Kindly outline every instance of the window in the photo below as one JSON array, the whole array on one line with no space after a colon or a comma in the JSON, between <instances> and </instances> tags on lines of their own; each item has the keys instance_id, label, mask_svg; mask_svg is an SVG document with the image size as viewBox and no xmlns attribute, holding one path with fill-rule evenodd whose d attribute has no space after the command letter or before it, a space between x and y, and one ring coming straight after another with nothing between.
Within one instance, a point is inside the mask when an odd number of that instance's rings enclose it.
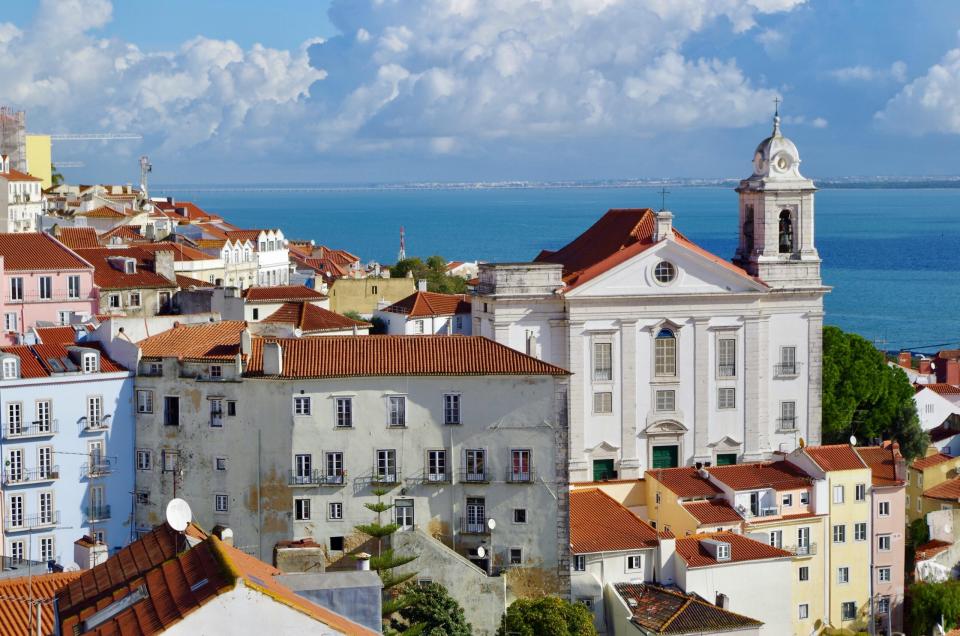
<instances>
[{"instance_id":1,"label":"window","mask_svg":"<svg viewBox=\"0 0 960 636\"><path fill-rule=\"evenodd\" d=\"M143 471L147 471L151 470L151 451L147 449L137 449L136 454L136 464L137 470Z\"/></svg>"},{"instance_id":2,"label":"window","mask_svg":"<svg viewBox=\"0 0 960 636\"><path fill-rule=\"evenodd\" d=\"M312 475L312 454L297 454L294 458L294 471L295 483L309 483Z\"/></svg>"},{"instance_id":3,"label":"window","mask_svg":"<svg viewBox=\"0 0 960 636\"><path fill-rule=\"evenodd\" d=\"M800 604L798 607L798 619L803 620L808 619L809 615L809 608L808 604Z\"/></svg>"},{"instance_id":4,"label":"window","mask_svg":"<svg viewBox=\"0 0 960 636\"><path fill-rule=\"evenodd\" d=\"M93 373L97 372L99 367L98 362L98 355L94 353L85 353L82 357L83 373Z\"/></svg>"},{"instance_id":5,"label":"window","mask_svg":"<svg viewBox=\"0 0 960 636\"><path fill-rule=\"evenodd\" d=\"M876 612L879 614L888 614L890 610L890 598L885 596L878 598L876 608Z\"/></svg>"},{"instance_id":6,"label":"window","mask_svg":"<svg viewBox=\"0 0 960 636\"><path fill-rule=\"evenodd\" d=\"M866 488L865 484L856 484L855 489L855 501L860 502L865 501L866 497Z\"/></svg>"},{"instance_id":7,"label":"window","mask_svg":"<svg viewBox=\"0 0 960 636\"><path fill-rule=\"evenodd\" d=\"M309 416L311 413L311 398L308 396L294 396L294 415L301 416Z\"/></svg>"},{"instance_id":8,"label":"window","mask_svg":"<svg viewBox=\"0 0 960 636\"><path fill-rule=\"evenodd\" d=\"M511 451L511 471L509 477L509 481L516 482L527 482L532 481L531 452L529 449L515 449Z\"/></svg>"},{"instance_id":9,"label":"window","mask_svg":"<svg viewBox=\"0 0 960 636\"><path fill-rule=\"evenodd\" d=\"M660 376L676 376L676 338L674 332L668 329L662 329L657 335L655 339L655 375Z\"/></svg>"},{"instance_id":10,"label":"window","mask_svg":"<svg viewBox=\"0 0 960 636\"><path fill-rule=\"evenodd\" d=\"M258 320L259 310L258 308L253 308L252 313L252 318L254 321Z\"/></svg>"},{"instance_id":11,"label":"window","mask_svg":"<svg viewBox=\"0 0 960 636\"><path fill-rule=\"evenodd\" d=\"M855 620L856 616L856 602L843 602L841 605L841 614L842 620L846 621Z\"/></svg>"},{"instance_id":12,"label":"window","mask_svg":"<svg viewBox=\"0 0 960 636\"><path fill-rule=\"evenodd\" d=\"M736 408L736 389L728 387L718 388L718 409L732 409Z\"/></svg>"},{"instance_id":13,"label":"window","mask_svg":"<svg viewBox=\"0 0 960 636\"><path fill-rule=\"evenodd\" d=\"M414 333L419 335L424 333L424 320L414 320Z\"/></svg>"},{"instance_id":14,"label":"window","mask_svg":"<svg viewBox=\"0 0 960 636\"><path fill-rule=\"evenodd\" d=\"M311 516L310 504L311 504L310 499L304 498L298 498L294 500L295 520L302 521L310 520Z\"/></svg>"},{"instance_id":15,"label":"window","mask_svg":"<svg viewBox=\"0 0 960 636\"><path fill-rule=\"evenodd\" d=\"M880 517L885 517L890 515L890 501L881 501L878 505L878 513Z\"/></svg>"},{"instance_id":16,"label":"window","mask_svg":"<svg viewBox=\"0 0 960 636\"><path fill-rule=\"evenodd\" d=\"M796 401L784 401L780 403L781 410L780 421L780 428L783 430L793 430L797 428L796 405Z\"/></svg>"},{"instance_id":17,"label":"window","mask_svg":"<svg viewBox=\"0 0 960 636\"><path fill-rule=\"evenodd\" d=\"M76 275L70 275L68 278L68 299L80 299L80 276Z\"/></svg>"},{"instance_id":18,"label":"window","mask_svg":"<svg viewBox=\"0 0 960 636\"><path fill-rule=\"evenodd\" d=\"M164 426L180 426L179 415L179 408L180 404L179 397L175 396L164 396Z\"/></svg>"},{"instance_id":19,"label":"window","mask_svg":"<svg viewBox=\"0 0 960 636\"><path fill-rule=\"evenodd\" d=\"M845 543L845 532L846 528L844 524L833 525L833 543Z\"/></svg>"},{"instance_id":20,"label":"window","mask_svg":"<svg viewBox=\"0 0 960 636\"><path fill-rule=\"evenodd\" d=\"M223 377L223 370L222 365L210 365L209 370L209 377L212 379L219 379Z\"/></svg>"},{"instance_id":21,"label":"window","mask_svg":"<svg viewBox=\"0 0 960 636\"><path fill-rule=\"evenodd\" d=\"M923 488L923 474L921 473L917 473L917 485L919 488Z\"/></svg>"},{"instance_id":22,"label":"window","mask_svg":"<svg viewBox=\"0 0 960 636\"><path fill-rule=\"evenodd\" d=\"M922 512L922 496L917 498L916 507L917 513Z\"/></svg>"},{"instance_id":23,"label":"window","mask_svg":"<svg viewBox=\"0 0 960 636\"><path fill-rule=\"evenodd\" d=\"M799 581L804 582L809 580L809 566L801 566L798 571L799 577Z\"/></svg>"},{"instance_id":24,"label":"window","mask_svg":"<svg viewBox=\"0 0 960 636\"><path fill-rule=\"evenodd\" d=\"M612 343L608 342L596 342L594 345L594 368L593 379L596 381L612 381Z\"/></svg>"},{"instance_id":25,"label":"window","mask_svg":"<svg viewBox=\"0 0 960 636\"><path fill-rule=\"evenodd\" d=\"M467 449L464 453L464 481L469 482L483 482L487 480L485 465L485 457L486 451L483 449Z\"/></svg>"},{"instance_id":26,"label":"window","mask_svg":"<svg viewBox=\"0 0 960 636\"><path fill-rule=\"evenodd\" d=\"M838 567L837 572L837 582L840 584L846 584L850 582L849 567L844 566L842 567Z\"/></svg>"},{"instance_id":27,"label":"window","mask_svg":"<svg viewBox=\"0 0 960 636\"><path fill-rule=\"evenodd\" d=\"M10 279L10 301L23 301L23 277L15 277Z\"/></svg>"},{"instance_id":28,"label":"window","mask_svg":"<svg viewBox=\"0 0 960 636\"><path fill-rule=\"evenodd\" d=\"M778 548L782 548L782 530L777 530L775 531L771 531L769 537L769 544L774 547Z\"/></svg>"},{"instance_id":29,"label":"window","mask_svg":"<svg viewBox=\"0 0 960 636\"><path fill-rule=\"evenodd\" d=\"M11 527L22 527L24 522L24 516L23 495L12 495L8 501L8 510L7 519Z\"/></svg>"},{"instance_id":30,"label":"window","mask_svg":"<svg viewBox=\"0 0 960 636\"><path fill-rule=\"evenodd\" d=\"M224 494L215 494L215 512L220 513L224 513L228 512L228 495Z\"/></svg>"},{"instance_id":31,"label":"window","mask_svg":"<svg viewBox=\"0 0 960 636\"><path fill-rule=\"evenodd\" d=\"M586 560L585 555L580 554L578 555L573 555L573 570L577 572L581 572L585 571L586 567Z\"/></svg>"},{"instance_id":32,"label":"window","mask_svg":"<svg viewBox=\"0 0 960 636\"><path fill-rule=\"evenodd\" d=\"M12 561L17 562L23 561L25 558L25 542L21 540L11 541L9 553Z\"/></svg>"},{"instance_id":33,"label":"window","mask_svg":"<svg viewBox=\"0 0 960 636\"><path fill-rule=\"evenodd\" d=\"M22 408L20 403L7 403L7 430L10 436L22 435L23 431Z\"/></svg>"},{"instance_id":34,"label":"window","mask_svg":"<svg viewBox=\"0 0 960 636\"><path fill-rule=\"evenodd\" d=\"M137 308L141 306L141 293L137 291L133 291L128 293L128 306L133 308Z\"/></svg>"},{"instance_id":35,"label":"window","mask_svg":"<svg viewBox=\"0 0 960 636\"><path fill-rule=\"evenodd\" d=\"M344 551L344 536L331 536L329 540L330 544L330 549L334 551Z\"/></svg>"},{"instance_id":36,"label":"window","mask_svg":"<svg viewBox=\"0 0 960 636\"><path fill-rule=\"evenodd\" d=\"M328 506L328 516L330 520L343 520L343 502L330 502Z\"/></svg>"},{"instance_id":37,"label":"window","mask_svg":"<svg viewBox=\"0 0 960 636\"><path fill-rule=\"evenodd\" d=\"M833 503L838 504L842 504L844 501L844 485L835 485L833 488Z\"/></svg>"},{"instance_id":38,"label":"window","mask_svg":"<svg viewBox=\"0 0 960 636\"><path fill-rule=\"evenodd\" d=\"M716 558L718 561L730 559L730 545L726 543L721 543L717 545L717 554ZM669 525L664 529L669 531Z\"/></svg>"},{"instance_id":39,"label":"window","mask_svg":"<svg viewBox=\"0 0 960 636\"><path fill-rule=\"evenodd\" d=\"M8 481L13 482L21 482L24 478L24 474L23 449L13 449L9 451L6 467L6 476Z\"/></svg>"},{"instance_id":40,"label":"window","mask_svg":"<svg viewBox=\"0 0 960 636\"><path fill-rule=\"evenodd\" d=\"M153 391L149 390L136 390L137 406L137 412L142 414L153 413Z\"/></svg>"},{"instance_id":41,"label":"window","mask_svg":"<svg viewBox=\"0 0 960 636\"><path fill-rule=\"evenodd\" d=\"M807 491L803 491L800 495L800 503L803 505L808 505L809 503L809 492Z\"/></svg>"},{"instance_id":42,"label":"window","mask_svg":"<svg viewBox=\"0 0 960 636\"><path fill-rule=\"evenodd\" d=\"M52 277L48 276L42 276L38 278L39 292L39 298L42 300L47 300L52 299Z\"/></svg>"},{"instance_id":43,"label":"window","mask_svg":"<svg viewBox=\"0 0 960 636\"><path fill-rule=\"evenodd\" d=\"M882 567L878 569L878 582L891 582L891 568L887 567Z\"/></svg>"},{"instance_id":44,"label":"window","mask_svg":"<svg viewBox=\"0 0 960 636\"><path fill-rule=\"evenodd\" d=\"M10 358L5 358L3 361L3 379L15 379L18 377L17 368L17 363L16 359Z\"/></svg>"},{"instance_id":45,"label":"window","mask_svg":"<svg viewBox=\"0 0 960 636\"><path fill-rule=\"evenodd\" d=\"M891 535L887 534L878 536L878 550L883 551L891 551Z\"/></svg>"},{"instance_id":46,"label":"window","mask_svg":"<svg viewBox=\"0 0 960 636\"><path fill-rule=\"evenodd\" d=\"M865 541L867 537L867 524L864 522L854 524L855 534L854 541Z\"/></svg>"},{"instance_id":47,"label":"window","mask_svg":"<svg viewBox=\"0 0 960 636\"><path fill-rule=\"evenodd\" d=\"M222 456L217 456L219 457L215 457L214 465L216 471L226 471L228 462L227 458Z\"/></svg>"},{"instance_id":48,"label":"window","mask_svg":"<svg viewBox=\"0 0 960 636\"><path fill-rule=\"evenodd\" d=\"M444 482L448 480L447 475L447 455L445 450L430 450L428 453L427 477L429 482Z\"/></svg>"},{"instance_id":49,"label":"window","mask_svg":"<svg viewBox=\"0 0 960 636\"><path fill-rule=\"evenodd\" d=\"M406 400L405 396L388 396L388 426L401 427L406 426Z\"/></svg>"},{"instance_id":50,"label":"window","mask_svg":"<svg viewBox=\"0 0 960 636\"><path fill-rule=\"evenodd\" d=\"M386 450L376 450L376 473L375 478L379 481L391 483L397 481L396 451L393 449Z\"/></svg>"},{"instance_id":51,"label":"window","mask_svg":"<svg viewBox=\"0 0 960 636\"><path fill-rule=\"evenodd\" d=\"M118 309L122 307L121 297L120 294L110 294L108 297L108 304L109 308L114 309Z\"/></svg>"},{"instance_id":52,"label":"window","mask_svg":"<svg viewBox=\"0 0 960 636\"><path fill-rule=\"evenodd\" d=\"M656 411L661 412L671 412L675 410L675 390L657 390L655 393Z\"/></svg>"},{"instance_id":53,"label":"window","mask_svg":"<svg viewBox=\"0 0 960 636\"><path fill-rule=\"evenodd\" d=\"M785 346L780 348L780 361L777 369L778 375L784 376L795 375L797 374L796 356L796 346Z\"/></svg>"},{"instance_id":54,"label":"window","mask_svg":"<svg viewBox=\"0 0 960 636\"><path fill-rule=\"evenodd\" d=\"M793 503L793 494L786 494L782 496L782 505L785 507L792 507Z\"/></svg>"},{"instance_id":55,"label":"window","mask_svg":"<svg viewBox=\"0 0 960 636\"><path fill-rule=\"evenodd\" d=\"M73 312L71 311L58 310L58 323L62 325L69 325L72 319Z\"/></svg>"},{"instance_id":56,"label":"window","mask_svg":"<svg viewBox=\"0 0 960 636\"><path fill-rule=\"evenodd\" d=\"M227 412L227 417L233 417L237 416L237 402L234 400L226 400Z\"/></svg>"},{"instance_id":57,"label":"window","mask_svg":"<svg viewBox=\"0 0 960 636\"><path fill-rule=\"evenodd\" d=\"M102 398L99 396L89 396L87 399L87 428L98 428L102 426L103 422Z\"/></svg>"},{"instance_id":58,"label":"window","mask_svg":"<svg viewBox=\"0 0 960 636\"><path fill-rule=\"evenodd\" d=\"M179 454L177 451L167 450L162 450L162 456L163 472L176 472L179 468Z\"/></svg>"},{"instance_id":59,"label":"window","mask_svg":"<svg viewBox=\"0 0 960 636\"><path fill-rule=\"evenodd\" d=\"M794 240L792 216L790 210L782 210L779 216L779 253L790 253L794 251Z\"/></svg>"},{"instance_id":60,"label":"window","mask_svg":"<svg viewBox=\"0 0 960 636\"><path fill-rule=\"evenodd\" d=\"M54 476L55 472L53 464L53 451L52 447L40 447L38 450L38 467L39 477L42 479L50 478Z\"/></svg>"},{"instance_id":61,"label":"window","mask_svg":"<svg viewBox=\"0 0 960 636\"><path fill-rule=\"evenodd\" d=\"M12 332L16 332L18 329L18 314L14 312L9 312L4 314L4 327L5 331Z\"/></svg>"},{"instance_id":62,"label":"window","mask_svg":"<svg viewBox=\"0 0 960 636\"><path fill-rule=\"evenodd\" d=\"M612 413L612 392L595 392L593 395L593 412L596 414L607 414Z\"/></svg>"},{"instance_id":63,"label":"window","mask_svg":"<svg viewBox=\"0 0 960 636\"><path fill-rule=\"evenodd\" d=\"M525 508L517 508L513 510L513 519L514 523L521 524L527 523L527 512Z\"/></svg>"},{"instance_id":64,"label":"window","mask_svg":"<svg viewBox=\"0 0 960 636\"><path fill-rule=\"evenodd\" d=\"M661 284L667 284L673 281L676 276L676 269L674 265L667 261L660 261L655 267L654 272L654 276L657 282Z\"/></svg>"},{"instance_id":65,"label":"window","mask_svg":"<svg viewBox=\"0 0 960 636\"><path fill-rule=\"evenodd\" d=\"M348 397L339 397L335 399L336 409L336 426L340 428L348 428L352 427L352 398Z\"/></svg>"},{"instance_id":66,"label":"window","mask_svg":"<svg viewBox=\"0 0 960 636\"><path fill-rule=\"evenodd\" d=\"M54 516L53 513L53 494L50 492L41 492L38 496L40 513L40 523L46 524L53 523ZM102 492L102 487L94 492ZM102 501L102 493L98 500ZM91 499L93 499L92 494L91 492Z\"/></svg>"},{"instance_id":67,"label":"window","mask_svg":"<svg viewBox=\"0 0 960 636\"><path fill-rule=\"evenodd\" d=\"M54 537L42 537L40 540L40 559L43 563L54 559Z\"/></svg>"},{"instance_id":68,"label":"window","mask_svg":"<svg viewBox=\"0 0 960 636\"><path fill-rule=\"evenodd\" d=\"M342 481L344 473L343 468L343 453L338 451L326 452L326 476L328 480L338 481Z\"/></svg>"},{"instance_id":69,"label":"window","mask_svg":"<svg viewBox=\"0 0 960 636\"><path fill-rule=\"evenodd\" d=\"M41 433L47 433L51 432L51 426L52 422L51 415L51 400L39 400L35 403L36 419L34 423L37 431Z\"/></svg>"},{"instance_id":70,"label":"window","mask_svg":"<svg viewBox=\"0 0 960 636\"><path fill-rule=\"evenodd\" d=\"M444 423L448 425L456 425L461 424L460 394L444 394Z\"/></svg>"},{"instance_id":71,"label":"window","mask_svg":"<svg viewBox=\"0 0 960 636\"><path fill-rule=\"evenodd\" d=\"M736 377L736 338L720 338L718 342L717 359L718 357L718 377Z\"/></svg>"},{"instance_id":72,"label":"window","mask_svg":"<svg viewBox=\"0 0 960 636\"><path fill-rule=\"evenodd\" d=\"M520 565L523 563L522 552L522 548L509 548L509 565Z\"/></svg>"},{"instance_id":73,"label":"window","mask_svg":"<svg viewBox=\"0 0 960 636\"><path fill-rule=\"evenodd\" d=\"M210 427L217 428L223 428L223 399L215 398L217 399L210 399L209 404L210 418L209 423Z\"/></svg>"}]
</instances>

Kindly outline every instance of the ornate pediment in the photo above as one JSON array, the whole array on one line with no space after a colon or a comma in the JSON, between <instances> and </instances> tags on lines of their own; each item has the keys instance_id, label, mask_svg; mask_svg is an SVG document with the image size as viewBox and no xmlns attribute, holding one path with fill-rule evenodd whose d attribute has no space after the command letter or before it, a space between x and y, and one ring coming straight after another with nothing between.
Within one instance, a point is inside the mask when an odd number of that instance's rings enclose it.
<instances>
[{"instance_id":1,"label":"ornate pediment","mask_svg":"<svg viewBox=\"0 0 960 636\"><path fill-rule=\"evenodd\" d=\"M682 424L674 420L661 420L652 423L645 428L644 432L647 436L662 435L675 435L687 432L689 429Z\"/></svg>"},{"instance_id":2,"label":"ornate pediment","mask_svg":"<svg viewBox=\"0 0 960 636\"><path fill-rule=\"evenodd\" d=\"M589 453L606 452L615 452L619 451L620 447L610 444L606 441L602 441L601 443L593 447L588 450Z\"/></svg>"},{"instance_id":3,"label":"ornate pediment","mask_svg":"<svg viewBox=\"0 0 960 636\"><path fill-rule=\"evenodd\" d=\"M713 448L719 452L730 451L739 451L742 443L728 436L725 436L716 442L708 444L708 447Z\"/></svg>"}]
</instances>

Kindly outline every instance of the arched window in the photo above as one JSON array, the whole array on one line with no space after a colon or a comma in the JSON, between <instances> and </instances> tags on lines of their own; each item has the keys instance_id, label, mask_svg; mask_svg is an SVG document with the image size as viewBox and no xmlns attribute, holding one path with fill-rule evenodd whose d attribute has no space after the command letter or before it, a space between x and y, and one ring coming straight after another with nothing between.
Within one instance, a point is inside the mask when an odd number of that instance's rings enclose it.
<instances>
[{"instance_id":1,"label":"arched window","mask_svg":"<svg viewBox=\"0 0 960 636\"><path fill-rule=\"evenodd\" d=\"M790 210L784 210L780 212L779 221L779 253L792 253L794 250L794 231Z\"/></svg>"},{"instance_id":2,"label":"arched window","mask_svg":"<svg viewBox=\"0 0 960 636\"><path fill-rule=\"evenodd\" d=\"M754 250L754 209L752 205L747 205L745 211L743 229L744 245L745 253L748 255L752 254Z\"/></svg>"},{"instance_id":3,"label":"arched window","mask_svg":"<svg viewBox=\"0 0 960 636\"><path fill-rule=\"evenodd\" d=\"M655 339L655 376L675 376L677 368L676 359L676 337L672 330L664 328L659 331Z\"/></svg>"}]
</instances>

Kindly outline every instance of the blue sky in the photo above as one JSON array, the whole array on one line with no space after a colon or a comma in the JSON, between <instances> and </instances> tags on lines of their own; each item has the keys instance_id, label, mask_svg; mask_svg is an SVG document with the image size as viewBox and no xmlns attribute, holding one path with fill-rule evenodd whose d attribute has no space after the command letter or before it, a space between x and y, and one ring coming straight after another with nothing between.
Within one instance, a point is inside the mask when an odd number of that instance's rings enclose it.
<instances>
[{"instance_id":1,"label":"blue sky","mask_svg":"<svg viewBox=\"0 0 960 636\"><path fill-rule=\"evenodd\" d=\"M946 0L727 0L473 0L187 1L42 0L7 3L0 15L0 84L8 104L28 110L28 128L38 132L136 131L144 135L143 142L57 144L54 156L87 164L65 172L72 181L134 181L139 154L151 156L157 181L169 183L364 182L746 176L754 145L768 133L773 97L783 97L784 131L798 143L809 176L955 175L960 137L960 3Z\"/></svg>"}]
</instances>

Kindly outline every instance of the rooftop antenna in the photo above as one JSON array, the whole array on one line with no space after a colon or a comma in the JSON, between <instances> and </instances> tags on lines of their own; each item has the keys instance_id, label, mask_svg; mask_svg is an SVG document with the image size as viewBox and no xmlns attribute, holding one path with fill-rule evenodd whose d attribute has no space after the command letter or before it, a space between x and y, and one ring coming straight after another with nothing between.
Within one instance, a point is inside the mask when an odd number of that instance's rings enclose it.
<instances>
[{"instance_id":1,"label":"rooftop antenna","mask_svg":"<svg viewBox=\"0 0 960 636\"><path fill-rule=\"evenodd\" d=\"M400 226L400 244L398 256L398 262L406 259L405 244L405 230L403 226Z\"/></svg>"},{"instance_id":2,"label":"rooftop antenna","mask_svg":"<svg viewBox=\"0 0 960 636\"><path fill-rule=\"evenodd\" d=\"M665 203L666 196L671 193L664 187L662 187L660 192L661 196L661 206L660 211L666 210Z\"/></svg>"}]
</instances>

